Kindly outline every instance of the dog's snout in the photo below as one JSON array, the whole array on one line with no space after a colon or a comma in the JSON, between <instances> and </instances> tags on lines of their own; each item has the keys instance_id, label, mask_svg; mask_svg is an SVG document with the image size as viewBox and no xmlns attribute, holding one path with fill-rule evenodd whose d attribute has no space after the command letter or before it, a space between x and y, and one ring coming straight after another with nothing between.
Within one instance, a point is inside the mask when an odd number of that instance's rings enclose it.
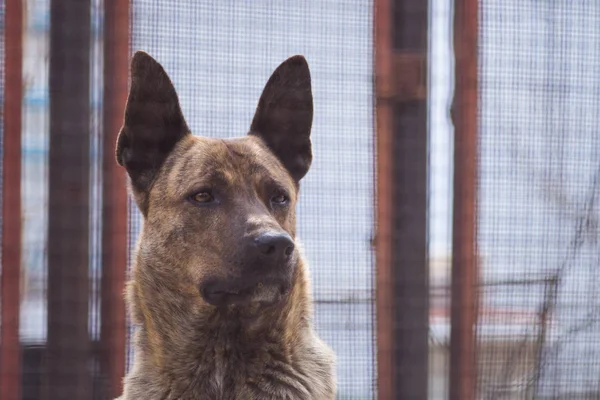
<instances>
[{"instance_id":1,"label":"dog's snout","mask_svg":"<svg viewBox=\"0 0 600 400\"><path fill-rule=\"evenodd\" d=\"M283 233L277 232L267 232L259 235L253 240L260 254L264 257L282 258L290 256L294 249L294 243L290 235L284 232Z\"/></svg>"}]
</instances>

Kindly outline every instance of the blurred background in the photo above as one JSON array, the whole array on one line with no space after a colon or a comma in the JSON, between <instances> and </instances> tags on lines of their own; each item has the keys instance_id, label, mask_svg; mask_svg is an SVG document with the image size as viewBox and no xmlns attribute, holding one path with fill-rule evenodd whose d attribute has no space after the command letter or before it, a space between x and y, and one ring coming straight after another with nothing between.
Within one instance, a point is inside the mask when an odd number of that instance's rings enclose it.
<instances>
[{"instance_id":1,"label":"blurred background","mask_svg":"<svg viewBox=\"0 0 600 400\"><path fill-rule=\"evenodd\" d=\"M128 87L129 59L135 50L146 50L163 65L176 86L188 124L195 135L226 138L246 134L263 86L275 67L292 54L304 54L311 68L315 112L312 135L315 162L304 180L298 209L299 234L312 270L317 333L337 352L338 399L600 399L600 208L597 198L600 194L600 2L593 0L344 0L217 2L158 0L0 0L0 134L1 140L0 399L111 399L121 394L123 377L132 362L131 332L121 296L143 220L126 191L125 171L114 162L114 144L122 122Z\"/></svg>"}]
</instances>

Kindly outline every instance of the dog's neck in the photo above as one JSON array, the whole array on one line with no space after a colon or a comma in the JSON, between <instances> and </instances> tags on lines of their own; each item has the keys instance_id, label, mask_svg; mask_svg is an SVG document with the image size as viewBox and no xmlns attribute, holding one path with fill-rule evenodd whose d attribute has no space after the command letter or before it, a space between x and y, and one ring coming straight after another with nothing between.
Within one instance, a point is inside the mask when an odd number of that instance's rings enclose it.
<instances>
[{"instance_id":1,"label":"dog's neck","mask_svg":"<svg viewBox=\"0 0 600 400\"><path fill-rule=\"evenodd\" d=\"M141 358L145 371L169 386L183 386L188 384L177 385L179 373L188 380L191 370L201 379L223 379L220 375L233 373L233 369L246 368L264 358L265 352L270 357L274 356L284 362L296 357L295 350L304 334L312 335L310 323L312 310L306 269L300 257L296 270L292 290L279 304L265 308L250 305L221 309L207 305L201 299L197 289L192 286L182 286L166 276L162 280L160 274L170 272L155 265L137 265L134 278L129 288L129 301L134 312L133 319L137 326L135 342L136 359Z\"/></svg>"}]
</instances>

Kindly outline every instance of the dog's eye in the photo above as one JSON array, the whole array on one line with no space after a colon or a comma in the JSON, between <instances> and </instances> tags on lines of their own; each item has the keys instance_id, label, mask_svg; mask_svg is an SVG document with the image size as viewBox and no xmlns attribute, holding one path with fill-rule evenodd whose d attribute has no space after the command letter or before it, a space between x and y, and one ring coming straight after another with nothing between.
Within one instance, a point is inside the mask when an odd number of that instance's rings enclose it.
<instances>
[{"instance_id":1,"label":"dog's eye","mask_svg":"<svg viewBox=\"0 0 600 400\"><path fill-rule=\"evenodd\" d=\"M279 194L271 198L271 202L275 204L282 205L287 203L288 201L288 197L284 194Z\"/></svg>"},{"instance_id":2,"label":"dog's eye","mask_svg":"<svg viewBox=\"0 0 600 400\"><path fill-rule=\"evenodd\" d=\"M206 191L202 191L195 194L191 196L191 198L194 202L201 203L208 203L213 202L214 198L211 193L210 193Z\"/></svg>"}]
</instances>

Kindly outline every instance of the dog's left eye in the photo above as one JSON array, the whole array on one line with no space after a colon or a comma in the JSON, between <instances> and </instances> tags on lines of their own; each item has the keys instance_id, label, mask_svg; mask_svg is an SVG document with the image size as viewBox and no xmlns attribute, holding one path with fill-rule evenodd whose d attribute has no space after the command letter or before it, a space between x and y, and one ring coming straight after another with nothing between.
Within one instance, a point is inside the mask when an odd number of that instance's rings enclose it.
<instances>
[{"instance_id":1,"label":"dog's left eye","mask_svg":"<svg viewBox=\"0 0 600 400\"><path fill-rule=\"evenodd\" d=\"M208 203L212 202L214 199L213 195L207 191L203 191L195 194L191 196L191 198L194 202L201 203Z\"/></svg>"},{"instance_id":2,"label":"dog's left eye","mask_svg":"<svg viewBox=\"0 0 600 400\"><path fill-rule=\"evenodd\" d=\"M275 204L282 205L287 203L288 201L289 200L287 196L283 194L279 194L271 198L271 202Z\"/></svg>"}]
</instances>

